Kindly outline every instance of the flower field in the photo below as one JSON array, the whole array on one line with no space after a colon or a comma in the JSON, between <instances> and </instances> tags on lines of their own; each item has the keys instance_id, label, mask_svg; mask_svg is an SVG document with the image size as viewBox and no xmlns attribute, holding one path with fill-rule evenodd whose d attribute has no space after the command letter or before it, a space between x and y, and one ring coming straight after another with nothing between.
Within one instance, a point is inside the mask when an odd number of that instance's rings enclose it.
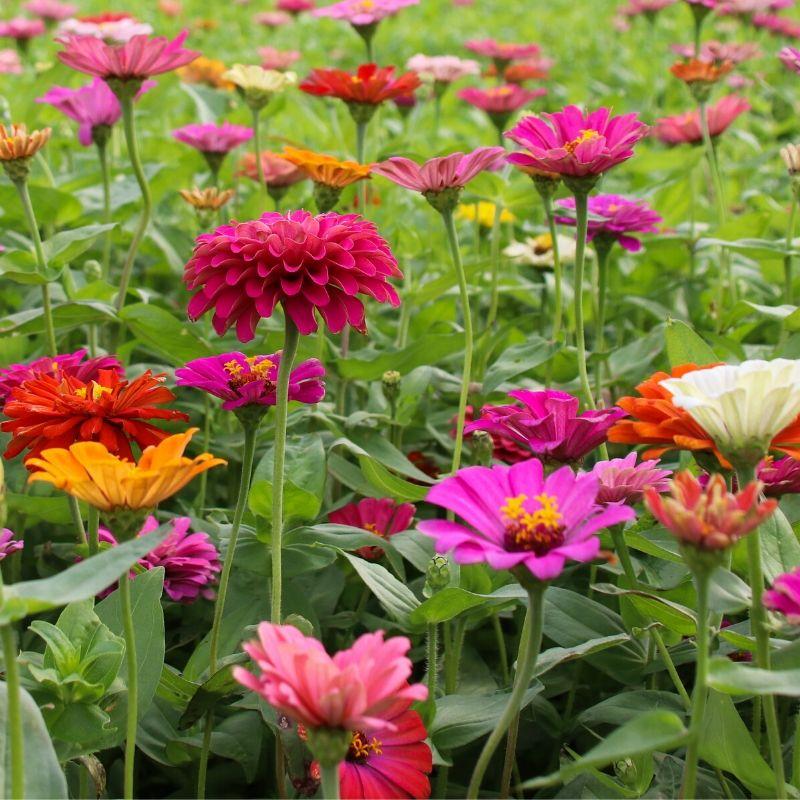
<instances>
[{"instance_id":1,"label":"flower field","mask_svg":"<svg viewBox=\"0 0 800 800\"><path fill-rule=\"evenodd\" d=\"M0 796L11 798L800 798L800 289L798 231L800 196L800 8L791 0L562 0L524 8L482 0L158 0L108 4L93 0L7 0L0 12Z\"/></svg>"}]
</instances>

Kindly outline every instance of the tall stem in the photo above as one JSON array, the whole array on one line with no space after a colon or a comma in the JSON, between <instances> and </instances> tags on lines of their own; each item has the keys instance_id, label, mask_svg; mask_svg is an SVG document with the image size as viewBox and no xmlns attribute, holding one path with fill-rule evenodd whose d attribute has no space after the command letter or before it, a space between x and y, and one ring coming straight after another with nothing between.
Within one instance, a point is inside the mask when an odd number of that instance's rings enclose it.
<instances>
[{"instance_id":1,"label":"tall stem","mask_svg":"<svg viewBox=\"0 0 800 800\"><path fill-rule=\"evenodd\" d=\"M25 798L25 783L24 766L25 762L24 745L24 736L20 692L20 682L14 628L10 625L3 625L0 629L0 635L2 641L7 697L7 726L10 748L11 774L11 797L16 798ZM0 597L2 594L2 577L0 573Z\"/></svg>"},{"instance_id":2,"label":"tall stem","mask_svg":"<svg viewBox=\"0 0 800 800\"><path fill-rule=\"evenodd\" d=\"M253 147L255 158L257 179L266 200L268 196L267 186L265 180L263 166L261 159L261 141L260 118L261 109L252 108Z\"/></svg>"},{"instance_id":3,"label":"tall stem","mask_svg":"<svg viewBox=\"0 0 800 800\"><path fill-rule=\"evenodd\" d=\"M554 275L554 303L552 329L552 339L558 342L561 330L563 311L563 291L562 286L563 280L555 219L552 206L552 199L549 195L542 198L552 244Z\"/></svg>"},{"instance_id":4,"label":"tall stem","mask_svg":"<svg viewBox=\"0 0 800 800\"><path fill-rule=\"evenodd\" d=\"M99 551L99 510L91 505L88 508L87 522L88 524L88 547L90 556L97 554Z\"/></svg>"},{"instance_id":5,"label":"tall stem","mask_svg":"<svg viewBox=\"0 0 800 800\"><path fill-rule=\"evenodd\" d=\"M103 223L108 225L111 221L111 194L109 160L108 161L107 142L96 142L97 153L100 166L103 195ZM104 235L102 262L102 279L107 280L109 276L112 232L109 230Z\"/></svg>"},{"instance_id":6,"label":"tall stem","mask_svg":"<svg viewBox=\"0 0 800 800\"><path fill-rule=\"evenodd\" d=\"M320 765L321 789L321 797L324 800L339 800L339 764L331 766L326 766Z\"/></svg>"},{"instance_id":7,"label":"tall stem","mask_svg":"<svg viewBox=\"0 0 800 800\"><path fill-rule=\"evenodd\" d=\"M360 121L356 123L356 161L360 164L365 164L366 152L366 138L367 122ZM358 185L360 210L361 215L366 217L367 213L367 181L359 181Z\"/></svg>"},{"instance_id":8,"label":"tall stem","mask_svg":"<svg viewBox=\"0 0 800 800\"><path fill-rule=\"evenodd\" d=\"M438 625L435 623L427 625L427 676L428 696L429 700L434 700L436 696L438 672Z\"/></svg>"},{"instance_id":9,"label":"tall stem","mask_svg":"<svg viewBox=\"0 0 800 800\"><path fill-rule=\"evenodd\" d=\"M574 288L575 298L574 302L577 352L580 383L585 402L588 408L592 409L596 408L589 381L586 362L585 331L583 304L583 291L586 243L588 230L588 192L582 191L574 192L576 216L576 246Z\"/></svg>"},{"instance_id":10,"label":"tall stem","mask_svg":"<svg viewBox=\"0 0 800 800\"><path fill-rule=\"evenodd\" d=\"M72 519L76 530L77 539L79 545L86 545L87 543L86 534L80 509L79 503L76 497L70 495L68 498L68 503Z\"/></svg>"},{"instance_id":11,"label":"tall stem","mask_svg":"<svg viewBox=\"0 0 800 800\"><path fill-rule=\"evenodd\" d=\"M784 256L784 302L787 304L793 304L793 269L792 256L788 254ZM786 243L787 250L792 248L795 232L798 208L798 201L797 196L793 191L792 201L787 230Z\"/></svg>"},{"instance_id":12,"label":"tall stem","mask_svg":"<svg viewBox=\"0 0 800 800\"><path fill-rule=\"evenodd\" d=\"M459 246L457 233L452 210L441 212L444 223L450 248L452 260L459 286L462 310L465 343L462 373L462 380L456 424L456 435L451 470L454 474L460 467L462 451L466 408L469 391L473 353L473 329L467 281Z\"/></svg>"},{"instance_id":13,"label":"tall stem","mask_svg":"<svg viewBox=\"0 0 800 800\"><path fill-rule=\"evenodd\" d=\"M490 248L491 287L490 296L490 305L486 323L486 330L489 331L494 326L497 316L499 301L499 283L501 218L504 208L499 204L495 204L493 222L491 231Z\"/></svg>"},{"instance_id":14,"label":"tall stem","mask_svg":"<svg viewBox=\"0 0 800 800\"><path fill-rule=\"evenodd\" d=\"M506 734L522 706L523 699L532 678L541 645L544 614L544 606L543 599L547 584L538 581L527 588L528 596L527 623L529 627L529 635L522 638L517 663L517 667L514 685L505 709L485 744L474 769L467 793L467 799L476 800L485 772L496 749Z\"/></svg>"},{"instance_id":15,"label":"tall stem","mask_svg":"<svg viewBox=\"0 0 800 800\"><path fill-rule=\"evenodd\" d=\"M798 712L796 717L792 756L792 768L791 779L792 785L796 788L800 789L800 712Z\"/></svg>"},{"instance_id":16,"label":"tall stem","mask_svg":"<svg viewBox=\"0 0 800 800\"><path fill-rule=\"evenodd\" d=\"M613 243L605 243L601 244L597 241L596 245L598 276L598 289L597 312L595 339L595 351L601 356L605 351L605 340L604 336L605 316L608 285L608 265ZM602 378L605 367L605 362L601 359L597 362L596 381L596 396L600 399L602 390Z\"/></svg>"},{"instance_id":17,"label":"tall stem","mask_svg":"<svg viewBox=\"0 0 800 800\"><path fill-rule=\"evenodd\" d=\"M130 588L131 578L127 573L120 578L119 587L126 651L127 677L128 695L124 768L124 800L134 800L134 776L136 741L138 721L138 678L136 644L131 602Z\"/></svg>"},{"instance_id":18,"label":"tall stem","mask_svg":"<svg viewBox=\"0 0 800 800\"><path fill-rule=\"evenodd\" d=\"M272 485L272 538L271 545L272 577L271 622L279 625L281 621L282 572L283 495L286 436L287 432L289 380L299 341L299 332L291 318L287 315L285 321L285 339L280 361L276 391L273 480Z\"/></svg>"}]
</instances>

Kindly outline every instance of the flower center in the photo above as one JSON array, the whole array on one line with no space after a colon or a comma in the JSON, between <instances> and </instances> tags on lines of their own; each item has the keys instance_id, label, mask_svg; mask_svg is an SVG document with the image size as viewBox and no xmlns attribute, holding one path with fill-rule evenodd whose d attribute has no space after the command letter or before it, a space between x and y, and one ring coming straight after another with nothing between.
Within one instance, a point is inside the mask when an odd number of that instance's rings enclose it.
<instances>
[{"instance_id":1,"label":"flower center","mask_svg":"<svg viewBox=\"0 0 800 800\"><path fill-rule=\"evenodd\" d=\"M600 135L595 129L583 129L576 138L564 144L564 148L569 154L573 154L579 145L585 142L594 140L600 137Z\"/></svg>"},{"instance_id":2,"label":"flower center","mask_svg":"<svg viewBox=\"0 0 800 800\"><path fill-rule=\"evenodd\" d=\"M269 372L276 364L268 359L256 360L257 357L247 357L245 366L235 360L230 360L224 364L224 370L230 377L228 384L233 389L237 389L247 384L254 382L263 382L270 385Z\"/></svg>"},{"instance_id":3,"label":"flower center","mask_svg":"<svg viewBox=\"0 0 800 800\"><path fill-rule=\"evenodd\" d=\"M78 397L85 399L89 396L92 401L97 402L105 394L111 393L111 388L99 385L96 381L91 381L88 386L80 387L75 390L74 394Z\"/></svg>"},{"instance_id":4,"label":"flower center","mask_svg":"<svg viewBox=\"0 0 800 800\"><path fill-rule=\"evenodd\" d=\"M553 240L551 234L542 234L534 238L534 253L537 255L543 255L549 252L553 249Z\"/></svg>"},{"instance_id":5,"label":"flower center","mask_svg":"<svg viewBox=\"0 0 800 800\"><path fill-rule=\"evenodd\" d=\"M366 763L370 755L382 756L382 742L374 736L370 739L361 731L355 731L352 735L351 742L346 756L346 760L361 763Z\"/></svg>"},{"instance_id":6,"label":"flower center","mask_svg":"<svg viewBox=\"0 0 800 800\"><path fill-rule=\"evenodd\" d=\"M367 522L369 523L364 523L363 528L368 531L381 538L385 538L384 534L378 529L375 523Z\"/></svg>"},{"instance_id":7,"label":"flower center","mask_svg":"<svg viewBox=\"0 0 800 800\"><path fill-rule=\"evenodd\" d=\"M531 512L526 507L527 495L523 494L506 498L506 504L499 509L505 518L506 529L505 544L507 549L515 551L531 551L541 556L564 543L564 527L561 523L563 516L559 511L557 497L543 493L533 497L540 507Z\"/></svg>"}]
</instances>

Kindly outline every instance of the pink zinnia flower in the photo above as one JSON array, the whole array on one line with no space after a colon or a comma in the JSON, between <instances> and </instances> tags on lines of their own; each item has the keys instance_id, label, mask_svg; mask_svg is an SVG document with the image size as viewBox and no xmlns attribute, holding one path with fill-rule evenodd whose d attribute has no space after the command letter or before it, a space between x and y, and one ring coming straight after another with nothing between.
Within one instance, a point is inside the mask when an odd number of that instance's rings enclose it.
<instances>
[{"instance_id":1,"label":"pink zinnia flower","mask_svg":"<svg viewBox=\"0 0 800 800\"><path fill-rule=\"evenodd\" d=\"M479 40L469 40L464 43L465 47L476 54L493 59L499 70L511 61L537 56L541 51L539 45L532 43L524 44L499 42L493 39L488 38Z\"/></svg>"},{"instance_id":2,"label":"pink zinnia flower","mask_svg":"<svg viewBox=\"0 0 800 800\"><path fill-rule=\"evenodd\" d=\"M505 435L497 432L490 432L490 436L492 443L492 457L496 460L506 464L512 464L529 459L532 453L528 447ZM474 409L472 405L467 405L465 411L465 423L468 424L474 421ZM451 418L450 438L455 440L457 431L456 427L457 415ZM465 431L464 438L468 442L473 436L473 431Z\"/></svg>"},{"instance_id":3,"label":"pink zinnia flower","mask_svg":"<svg viewBox=\"0 0 800 800\"><path fill-rule=\"evenodd\" d=\"M538 580L550 580L560 575L567 560L585 562L594 559L600 551L598 530L636 518L633 509L623 505L598 506L596 502L599 485L597 477L590 473L576 474L566 465L545 478L542 461L534 458L511 466L468 467L443 480L429 491L426 500L458 514L470 527L446 520L426 520L418 524L419 530L435 539L437 552L444 554L453 551L453 559L460 564L487 562L494 570L525 568Z\"/></svg>"},{"instance_id":4,"label":"pink zinnia flower","mask_svg":"<svg viewBox=\"0 0 800 800\"><path fill-rule=\"evenodd\" d=\"M279 27L291 23L293 18L290 14L282 11L267 11L255 14L253 18L256 23L268 27Z\"/></svg>"},{"instance_id":5,"label":"pink zinnia flower","mask_svg":"<svg viewBox=\"0 0 800 800\"><path fill-rule=\"evenodd\" d=\"M188 31L184 31L172 40L163 37L133 36L126 44L111 45L100 39L89 36L68 36L59 40L66 48L57 54L61 61L76 70L108 80L137 81L170 71L194 61L200 53L182 48L183 43L188 35Z\"/></svg>"},{"instance_id":6,"label":"pink zinnia flower","mask_svg":"<svg viewBox=\"0 0 800 800\"><path fill-rule=\"evenodd\" d=\"M458 97L473 106L485 112L490 118L497 128L501 128L506 124L511 115L530 103L535 99L544 96L547 92L545 88L526 89L515 83L511 83L503 85L485 88L469 87L462 89L458 92Z\"/></svg>"},{"instance_id":7,"label":"pink zinnia flower","mask_svg":"<svg viewBox=\"0 0 800 800\"><path fill-rule=\"evenodd\" d=\"M430 56L418 54L411 57L406 64L407 69L414 71L424 79L433 81L443 84L449 84L463 77L480 74L480 67L476 61L469 59L462 59L453 55Z\"/></svg>"},{"instance_id":8,"label":"pink zinnia flower","mask_svg":"<svg viewBox=\"0 0 800 800\"><path fill-rule=\"evenodd\" d=\"M312 14L317 17L326 17L344 20L357 27L373 26L385 18L393 16L406 7L419 4L419 0L342 0L331 5L315 9Z\"/></svg>"},{"instance_id":9,"label":"pink zinnia flower","mask_svg":"<svg viewBox=\"0 0 800 800\"><path fill-rule=\"evenodd\" d=\"M505 135L528 151L511 153L508 157L509 162L524 169L554 173L571 178L598 176L633 156L635 144L646 135L648 129L635 113L612 117L609 109L603 108L585 114L576 106L567 106L561 111L551 114L527 116Z\"/></svg>"},{"instance_id":10,"label":"pink zinnia flower","mask_svg":"<svg viewBox=\"0 0 800 800\"><path fill-rule=\"evenodd\" d=\"M269 189L277 190L284 189L307 178L307 174L301 169L277 154L267 151L262 151L259 155L264 182ZM254 153L248 152L243 155L239 162L238 176L245 176L254 181L259 181L259 174Z\"/></svg>"},{"instance_id":11,"label":"pink zinnia flower","mask_svg":"<svg viewBox=\"0 0 800 800\"><path fill-rule=\"evenodd\" d=\"M761 52L757 44L748 42L739 43L735 42L724 43L717 41L708 41L702 44L699 60L709 62L723 62L728 61L737 64L760 56ZM671 45L672 51L684 58L690 59L694 57L694 45Z\"/></svg>"},{"instance_id":12,"label":"pink zinnia flower","mask_svg":"<svg viewBox=\"0 0 800 800\"><path fill-rule=\"evenodd\" d=\"M16 540L14 532L7 528L0 529L0 561L4 560L8 556L24 548L24 542L21 540Z\"/></svg>"},{"instance_id":13,"label":"pink zinnia flower","mask_svg":"<svg viewBox=\"0 0 800 800\"><path fill-rule=\"evenodd\" d=\"M11 38L20 43L24 43L32 39L45 33L45 26L43 21L39 19L30 19L22 17L18 17L5 21L0 21L0 38Z\"/></svg>"},{"instance_id":14,"label":"pink zinnia flower","mask_svg":"<svg viewBox=\"0 0 800 800\"><path fill-rule=\"evenodd\" d=\"M222 409L233 410L252 405L271 406L276 404L276 389L281 353L248 357L244 353L236 351L220 355L196 359L176 370L177 385L197 388L223 400ZM320 402L325 395L325 369L317 359L310 359L300 363L291 370L289 382L289 400L309 404Z\"/></svg>"},{"instance_id":15,"label":"pink zinnia flower","mask_svg":"<svg viewBox=\"0 0 800 800\"><path fill-rule=\"evenodd\" d=\"M739 15L743 16L758 13L772 11L790 7L794 4L794 0L721 0L721 4L717 9L717 13L724 15Z\"/></svg>"},{"instance_id":16,"label":"pink zinnia flower","mask_svg":"<svg viewBox=\"0 0 800 800\"><path fill-rule=\"evenodd\" d=\"M365 498L357 503L350 503L328 514L328 520L333 523L364 529L383 539L388 539L395 534L409 529L416 511L415 505L408 503L399 504L390 498ZM383 548L376 546L365 546L356 551L358 555L369 560L377 560L384 554Z\"/></svg>"},{"instance_id":17,"label":"pink zinnia flower","mask_svg":"<svg viewBox=\"0 0 800 800\"><path fill-rule=\"evenodd\" d=\"M214 308L213 326L221 336L233 324L241 342L251 341L260 318L271 316L278 302L304 336L318 329L317 311L332 332L339 332L347 324L364 333L366 329L364 306L358 295L366 294L381 302L399 305L398 293L386 280L390 277L403 277L388 244L378 233L374 224L354 214L342 215L332 212L315 216L299 209L284 215L274 212L266 213L257 220L222 226L197 238L193 255L185 268L184 277L188 290L196 292L188 305L189 317L194 320Z\"/></svg>"},{"instance_id":18,"label":"pink zinnia flower","mask_svg":"<svg viewBox=\"0 0 800 800\"><path fill-rule=\"evenodd\" d=\"M790 38L800 38L800 24L792 19L768 13L757 13L751 18L751 22L755 27L767 30L774 35Z\"/></svg>"},{"instance_id":19,"label":"pink zinnia flower","mask_svg":"<svg viewBox=\"0 0 800 800\"><path fill-rule=\"evenodd\" d=\"M225 154L253 138L253 131L250 127L224 122L220 125L211 123L201 124L190 124L172 131L172 136L177 140L203 153Z\"/></svg>"},{"instance_id":20,"label":"pink zinnia flower","mask_svg":"<svg viewBox=\"0 0 800 800\"><path fill-rule=\"evenodd\" d=\"M763 484L763 492L766 496L779 498L786 494L795 494L800 493L800 461L788 456L782 458L774 459L770 457L762 460L757 469L757 477Z\"/></svg>"},{"instance_id":21,"label":"pink zinnia flower","mask_svg":"<svg viewBox=\"0 0 800 800\"><path fill-rule=\"evenodd\" d=\"M16 363L0 370L0 406L4 405L15 389L27 381L38 379L46 375L53 377L59 383L66 377L73 377L84 383L98 380L101 371L113 370L121 378L124 373L122 366L116 356L99 356L87 359L88 351L82 348L72 353L39 358L29 363Z\"/></svg>"},{"instance_id":22,"label":"pink zinnia flower","mask_svg":"<svg viewBox=\"0 0 800 800\"><path fill-rule=\"evenodd\" d=\"M694 109L684 114L666 117L657 120L653 130L653 135L662 142L672 145L687 143L693 144L702 142L702 133L698 109ZM709 131L712 137L719 136L743 113L749 110L751 106L747 100L736 95L728 95L723 97L714 104L707 107Z\"/></svg>"},{"instance_id":23,"label":"pink zinnia flower","mask_svg":"<svg viewBox=\"0 0 800 800\"><path fill-rule=\"evenodd\" d=\"M255 675L241 667L233 668L236 680L262 697L279 712L310 729L322 728L355 731L369 729L376 732L399 730L392 718L399 704L427 698L427 688L420 684L408 684L413 665L406 655L412 643L405 637L395 637L385 640L383 631L364 634L349 648L330 657L319 640L303 635L296 627L263 622L258 627L258 638L244 644L243 648L261 671Z\"/></svg>"},{"instance_id":24,"label":"pink zinnia flower","mask_svg":"<svg viewBox=\"0 0 800 800\"><path fill-rule=\"evenodd\" d=\"M58 27L58 36L92 36L103 40L109 43L124 43L130 41L134 36L149 35L154 31L149 24L140 22L127 13L119 13L109 12L94 16L85 16L64 20Z\"/></svg>"},{"instance_id":25,"label":"pink zinnia flower","mask_svg":"<svg viewBox=\"0 0 800 800\"><path fill-rule=\"evenodd\" d=\"M800 50L787 46L780 50L779 57L784 66L791 71L800 74Z\"/></svg>"},{"instance_id":26,"label":"pink zinnia flower","mask_svg":"<svg viewBox=\"0 0 800 800\"><path fill-rule=\"evenodd\" d=\"M301 58L301 52L293 50L282 51L270 46L259 48L258 52L261 59L261 67L268 70L285 70Z\"/></svg>"},{"instance_id":27,"label":"pink zinnia flower","mask_svg":"<svg viewBox=\"0 0 800 800\"><path fill-rule=\"evenodd\" d=\"M588 224L588 242L598 237L618 242L622 247L630 252L638 252L642 246L641 242L630 233L656 233L658 223L663 221L661 216L657 213L643 200L631 200L618 195L609 194L593 195L588 198L588 209L592 216ZM570 197L556 201L559 207L575 212L575 199ZM557 223L575 226L576 222L574 217L556 216Z\"/></svg>"},{"instance_id":28,"label":"pink zinnia flower","mask_svg":"<svg viewBox=\"0 0 800 800\"><path fill-rule=\"evenodd\" d=\"M650 487L661 493L669 488L668 480L673 471L659 468L659 460L646 460L637 464L637 454L633 452L622 458L597 462L591 471L598 479L600 484L596 500L599 505L606 505L612 503L623 503L634 505L642 500L646 489Z\"/></svg>"},{"instance_id":29,"label":"pink zinnia flower","mask_svg":"<svg viewBox=\"0 0 800 800\"><path fill-rule=\"evenodd\" d=\"M71 4L59 2L59 0L28 0L23 7L26 11L46 21L60 21L72 16L78 10L77 6Z\"/></svg>"},{"instance_id":30,"label":"pink zinnia flower","mask_svg":"<svg viewBox=\"0 0 800 800\"><path fill-rule=\"evenodd\" d=\"M763 604L767 609L782 614L791 625L800 625L800 567L790 572L780 575L773 580L772 588L764 592L762 599Z\"/></svg>"},{"instance_id":31,"label":"pink zinnia flower","mask_svg":"<svg viewBox=\"0 0 800 800\"><path fill-rule=\"evenodd\" d=\"M677 0L628 0L627 5L619 9L619 13L625 16L636 16L640 15L653 16L662 10L674 4Z\"/></svg>"},{"instance_id":32,"label":"pink zinnia flower","mask_svg":"<svg viewBox=\"0 0 800 800\"><path fill-rule=\"evenodd\" d=\"M567 463L580 462L583 458L606 440L608 431L616 421L628 415L622 409L615 407L578 413L579 403L577 398L567 393L555 390L532 391L526 390L511 391L508 396L520 403L500 406L485 405L481 411L481 417L465 426L465 433L480 430L503 435L530 448L532 453L546 462Z\"/></svg>"},{"instance_id":33,"label":"pink zinnia flower","mask_svg":"<svg viewBox=\"0 0 800 800\"><path fill-rule=\"evenodd\" d=\"M276 9L296 16L302 12L309 11L315 8L316 4L314 0L277 0L276 5Z\"/></svg>"},{"instance_id":34,"label":"pink zinnia flower","mask_svg":"<svg viewBox=\"0 0 800 800\"><path fill-rule=\"evenodd\" d=\"M0 74L21 74L23 71L22 64L17 50L6 48L0 48Z\"/></svg>"}]
</instances>

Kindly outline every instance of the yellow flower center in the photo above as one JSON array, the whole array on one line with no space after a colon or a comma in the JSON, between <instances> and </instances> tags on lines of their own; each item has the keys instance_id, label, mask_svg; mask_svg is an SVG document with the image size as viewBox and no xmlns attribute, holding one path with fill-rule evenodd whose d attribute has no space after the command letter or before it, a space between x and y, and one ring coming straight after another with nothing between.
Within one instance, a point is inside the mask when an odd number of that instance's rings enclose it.
<instances>
[{"instance_id":1,"label":"yellow flower center","mask_svg":"<svg viewBox=\"0 0 800 800\"><path fill-rule=\"evenodd\" d=\"M241 364L235 360L230 360L223 365L226 373L230 376L229 387L236 389L249 383L258 381L269 382L269 371L276 365L269 359L256 360L257 357L246 357L246 365Z\"/></svg>"},{"instance_id":2,"label":"yellow flower center","mask_svg":"<svg viewBox=\"0 0 800 800\"><path fill-rule=\"evenodd\" d=\"M352 761L366 762L370 755L382 755L382 742L374 736L368 740L365 734L361 731L355 731L352 735L351 741L346 759Z\"/></svg>"},{"instance_id":3,"label":"yellow flower center","mask_svg":"<svg viewBox=\"0 0 800 800\"><path fill-rule=\"evenodd\" d=\"M568 153L573 154L579 145L585 142L594 140L600 137L600 135L596 130L590 129L585 129L580 132L579 136L569 142L565 143L564 148Z\"/></svg>"},{"instance_id":4,"label":"yellow flower center","mask_svg":"<svg viewBox=\"0 0 800 800\"><path fill-rule=\"evenodd\" d=\"M543 493L532 498L539 506L531 512L526 505L529 496L522 494L508 498L500 510L505 518L506 526L506 548L513 550L533 551L538 555L542 555L563 544L564 536L563 516L559 510L557 497Z\"/></svg>"},{"instance_id":5,"label":"yellow flower center","mask_svg":"<svg viewBox=\"0 0 800 800\"><path fill-rule=\"evenodd\" d=\"M89 395L92 401L96 402L105 394L111 393L111 388L102 386L92 380L88 386L89 387L81 387L75 390L75 395L85 400ZM88 390L91 390L90 395Z\"/></svg>"},{"instance_id":6,"label":"yellow flower center","mask_svg":"<svg viewBox=\"0 0 800 800\"><path fill-rule=\"evenodd\" d=\"M534 238L533 243L533 247L535 255L543 255L549 252L553 249L553 241L552 237L549 233L545 233Z\"/></svg>"},{"instance_id":7,"label":"yellow flower center","mask_svg":"<svg viewBox=\"0 0 800 800\"><path fill-rule=\"evenodd\" d=\"M375 7L375 3L371 0L362 0L361 9L365 11L370 11Z\"/></svg>"},{"instance_id":8,"label":"yellow flower center","mask_svg":"<svg viewBox=\"0 0 800 800\"><path fill-rule=\"evenodd\" d=\"M378 530L377 526L373 523L369 522L364 524L363 527L366 530L381 538L385 538L383 533Z\"/></svg>"}]
</instances>

